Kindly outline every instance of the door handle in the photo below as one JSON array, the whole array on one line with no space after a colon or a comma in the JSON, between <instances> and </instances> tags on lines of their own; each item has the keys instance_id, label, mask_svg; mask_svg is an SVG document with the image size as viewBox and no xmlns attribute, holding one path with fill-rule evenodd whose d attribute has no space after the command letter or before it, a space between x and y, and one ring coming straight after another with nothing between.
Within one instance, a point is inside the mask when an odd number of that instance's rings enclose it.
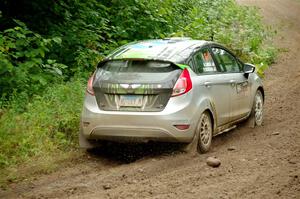
<instances>
[{"instance_id":1,"label":"door handle","mask_svg":"<svg viewBox=\"0 0 300 199\"><path fill-rule=\"evenodd\" d=\"M211 87L212 83L210 82L204 82L204 86L208 88Z\"/></svg>"}]
</instances>

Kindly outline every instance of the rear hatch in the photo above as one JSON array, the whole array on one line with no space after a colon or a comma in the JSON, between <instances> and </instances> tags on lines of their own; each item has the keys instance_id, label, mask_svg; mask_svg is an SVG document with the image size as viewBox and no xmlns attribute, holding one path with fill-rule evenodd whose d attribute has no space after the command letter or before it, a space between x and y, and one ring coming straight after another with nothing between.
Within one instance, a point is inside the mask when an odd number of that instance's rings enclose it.
<instances>
[{"instance_id":1,"label":"rear hatch","mask_svg":"<svg viewBox=\"0 0 300 199\"><path fill-rule=\"evenodd\" d=\"M96 100L98 105L101 110L112 111L143 111L147 112L156 111L162 111L167 104L172 94L173 88L182 71L178 66L170 62L147 60L112 60L100 64L96 70L93 84Z\"/></svg>"}]
</instances>

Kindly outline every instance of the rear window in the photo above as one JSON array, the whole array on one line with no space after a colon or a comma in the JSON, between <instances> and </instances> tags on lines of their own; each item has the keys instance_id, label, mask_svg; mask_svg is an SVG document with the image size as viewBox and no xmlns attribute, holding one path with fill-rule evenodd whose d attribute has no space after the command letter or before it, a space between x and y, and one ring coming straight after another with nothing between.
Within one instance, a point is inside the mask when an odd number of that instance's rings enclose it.
<instances>
[{"instance_id":1,"label":"rear window","mask_svg":"<svg viewBox=\"0 0 300 199\"><path fill-rule=\"evenodd\" d=\"M178 69L178 67L171 63L162 62L158 61L154 61L136 60L114 60L116 61L112 61L106 62L102 67L101 65L101 69L111 72L132 73L132 72L149 73L157 73L170 72L174 70Z\"/></svg>"}]
</instances>

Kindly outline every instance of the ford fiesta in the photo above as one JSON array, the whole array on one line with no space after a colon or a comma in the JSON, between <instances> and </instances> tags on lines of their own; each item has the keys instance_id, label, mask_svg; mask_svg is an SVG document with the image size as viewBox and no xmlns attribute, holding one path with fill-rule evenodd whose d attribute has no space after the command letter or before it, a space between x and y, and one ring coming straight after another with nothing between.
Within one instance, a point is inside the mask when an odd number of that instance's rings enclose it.
<instances>
[{"instance_id":1,"label":"ford fiesta","mask_svg":"<svg viewBox=\"0 0 300 199\"><path fill-rule=\"evenodd\" d=\"M185 149L196 148L199 153L207 152L210 148L213 136L233 129L237 123L247 119L254 125L261 125L263 120L263 113L264 91L261 80L255 72L255 67L250 64L245 64L241 61L231 52L221 45L213 42L180 38L170 38L172 39L149 40L131 43L117 49L99 63L95 72L89 79L81 117L79 139L81 148L94 148L100 141L137 142L157 141L185 143Z\"/></svg>"}]
</instances>

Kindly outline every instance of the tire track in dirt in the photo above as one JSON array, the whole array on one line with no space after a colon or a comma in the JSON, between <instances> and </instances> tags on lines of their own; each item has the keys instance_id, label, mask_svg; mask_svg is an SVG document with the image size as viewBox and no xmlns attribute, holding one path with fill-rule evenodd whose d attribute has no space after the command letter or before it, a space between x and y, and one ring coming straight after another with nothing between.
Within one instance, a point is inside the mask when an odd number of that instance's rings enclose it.
<instances>
[{"instance_id":1,"label":"tire track in dirt","mask_svg":"<svg viewBox=\"0 0 300 199\"><path fill-rule=\"evenodd\" d=\"M259 7L266 23L279 27L279 33L275 41L276 45L280 48L286 49L266 73L265 86L266 92L265 117L264 126L254 129L242 127L216 137L212 149L208 154L191 156L179 153L174 146L170 146L166 149L163 145L137 146L129 147L119 146L94 152L87 155L81 160L74 163L72 167L62 169L49 175L42 176L35 180L12 185L8 191L0 192L0 198L150 198L300 198L300 129L300 73L300 19L300 3L292 0L238 0L239 4L254 5ZM209 156L217 156L222 162L221 166L215 169L206 166L205 159ZM226 150L233 145L237 149L233 151Z\"/></svg>"}]
</instances>

